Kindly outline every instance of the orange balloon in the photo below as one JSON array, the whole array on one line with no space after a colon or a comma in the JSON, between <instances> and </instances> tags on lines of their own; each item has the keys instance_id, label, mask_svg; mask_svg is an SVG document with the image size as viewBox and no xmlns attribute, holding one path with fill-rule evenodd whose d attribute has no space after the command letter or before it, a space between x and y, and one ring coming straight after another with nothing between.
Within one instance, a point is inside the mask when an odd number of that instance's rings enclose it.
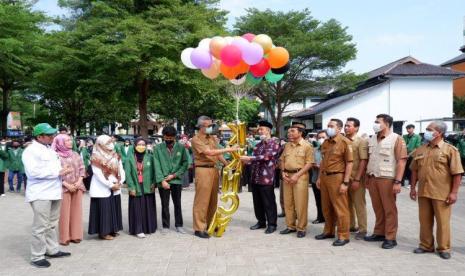
<instances>
[{"instance_id":1,"label":"orange balloon","mask_svg":"<svg viewBox=\"0 0 465 276\"><path fill-rule=\"evenodd\" d=\"M246 64L242 59L241 62L237 65L234 67L232 68L236 68L235 69L238 73L239 74L244 74L248 72L250 67L248 64Z\"/></svg>"},{"instance_id":2,"label":"orange balloon","mask_svg":"<svg viewBox=\"0 0 465 276\"><path fill-rule=\"evenodd\" d=\"M210 43L210 53L215 57L218 59L220 59L220 54L222 49L226 46L227 46L227 42L225 38L217 36L218 37L213 37Z\"/></svg>"},{"instance_id":3,"label":"orange balloon","mask_svg":"<svg viewBox=\"0 0 465 276\"><path fill-rule=\"evenodd\" d=\"M220 73L220 61L216 59L214 59L210 68L201 70L202 74L208 78L213 80L213 79L217 78Z\"/></svg>"},{"instance_id":4,"label":"orange balloon","mask_svg":"<svg viewBox=\"0 0 465 276\"><path fill-rule=\"evenodd\" d=\"M289 59L289 54L287 50L285 48L281 47L278 47L271 49L268 54L268 60L271 67L272 68L280 68L284 66L288 63Z\"/></svg>"},{"instance_id":5,"label":"orange balloon","mask_svg":"<svg viewBox=\"0 0 465 276\"><path fill-rule=\"evenodd\" d=\"M236 68L227 66L225 64L221 63L220 68L220 72L222 73L225 78L230 80L235 78L238 74L234 69Z\"/></svg>"}]
</instances>

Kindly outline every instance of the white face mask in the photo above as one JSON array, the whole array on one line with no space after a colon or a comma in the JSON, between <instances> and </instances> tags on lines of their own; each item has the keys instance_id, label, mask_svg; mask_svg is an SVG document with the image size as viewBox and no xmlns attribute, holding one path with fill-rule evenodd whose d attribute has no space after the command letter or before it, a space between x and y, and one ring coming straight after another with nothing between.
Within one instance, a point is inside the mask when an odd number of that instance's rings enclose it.
<instances>
[{"instance_id":1,"label":"white face mask","mask_svg":"<svg viewBox=\"0 0 465 276\"><path fill-rule=\"evenodd\" d=\"M211 125L210 127L208 127L205 129L205 133L208 134L214 133L213 132L213 128Z\"/></svg>"},{"instance_id":2,"label":"white face mask","mask_svg":"<svg viewBox=\"0 0 465 276\"><path fill-rule=\"evenodd\" d=\"M336 136L336 129L334 128L327 128L326 132L329 137L333 137Z\"/></svg>"},{"instance_id":3,"label":"white face mask","mask_svg":"<svg viewBox=\"0 0 465 276\"><path fill-rule=\"evenodd\" d=\"M382 125L378 123L374 123L373 128L374 132L377 133L378 133L384 129L380 126Z\"/></svg>"},{"instance_id":4,"label":"white face mask","mask_svg":"<svg viewBox=\"0 0 465 276\"><path fill-rule=\"evenodd\" d=\"M112 149L113 151L115 147L114 143L110 143L112 144L107 145L108 150L112 151Z\"/></svg>"},{"instance_id":5,"label":"white face mask","mask_svg":"<svg viewBox=\"0 0 465 276\"><path fill-rule=\"evenodd\" d=\"M325 140L324 138L320 138L318 141L321 146Z\"/></svg>"},{"instance_id":6,"label":"white face mask","mask_svg":"<svg viewBox=\"0 0 465 276\"><path fill-rule=\"evenodd\" d=\"M426 130L424 134L424 139L429 142L435 139L434 134L434 133L435 132L431 131Z\"/></svg>"},{"instance_id":7,"label":"white face mask","mask_svg":"<svg viewBox=\"0 0 465 276\"><path fill-rule=\"evenodd\" d=\"M265 135L260 135L260 139L261 141L265 141L267 138L267 136Z\"/></svg>"}]
</instances>

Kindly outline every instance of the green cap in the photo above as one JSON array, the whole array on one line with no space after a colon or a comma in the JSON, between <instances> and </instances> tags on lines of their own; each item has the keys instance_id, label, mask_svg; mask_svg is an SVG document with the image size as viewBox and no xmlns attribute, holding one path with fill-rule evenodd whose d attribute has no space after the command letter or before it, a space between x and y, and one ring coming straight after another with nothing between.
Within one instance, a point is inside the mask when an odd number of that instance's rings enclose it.
<instances>
[{"instance_id":1,"label":"green cap","mask_svg":"<svg viewBox=\"0 0 465 276\"><path fill-rule=\"evenodd\" d=\"M33 130L33 136L38 136L43 134L48 135L55 134L57 131L57 129L53 128L47 123L40 123L35 126Z\"/></svg>"}]
</instances>

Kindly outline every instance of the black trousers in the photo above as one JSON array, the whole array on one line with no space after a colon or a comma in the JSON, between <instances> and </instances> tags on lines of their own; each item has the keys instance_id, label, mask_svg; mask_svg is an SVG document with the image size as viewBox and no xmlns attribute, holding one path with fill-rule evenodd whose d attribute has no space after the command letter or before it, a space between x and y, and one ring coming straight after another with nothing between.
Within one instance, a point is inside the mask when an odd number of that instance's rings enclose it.
<instances>
[{"instance_id":1,"label":"black trousers","mask_svg":"<svg viewBox=\"0 0 465 276\"><path fill-rule=\"evenodd\" d=\"M170 193L173 202L175 215L175 227L182 227L183 223L181 203L181 199L182 185L174 184L169 187L171 188L166 190L162 187L158 188L160 196L162 209L162 222L163 228L170 228L170 216L169 205Z\"/></svg>"},{"instance_id":2,"label":"black trousers","mask_svg":"<svg viewBox=\"0 0 465 276\"><path fill-rule=\"evenodd\" d=\"M311 185L315 200L317 211L317 220L321 221L325 221L323 214L322 207L321 198L321 194L320 189L317 188L316 183L310 183L313 185Z\"/></svg>"},{"instance_id":3,"label":"black trousers","mask_svg":"<svg viewBox=\"0 0 465 276\"><path fill-rule=\"evenodd\" d=\"M266 225L268 221L268 226L277 226L277 208L275 195L274 190L274 185L266 185L252 184L252 192L254 209L255 215L259 223L265 225Z\"/></svg>"},{"instance_id":4,"label":"black trousers","mask_svg":"<svg viewBox=\"0 0 465 276\"><path fill-rule=\"evenodd\" d=\"M4 194L4 186L5 172L0 172L0 195L3 194Z\"/></svg>"},{"instance_id":5,"label":"black trousers","mask_svg":"<svg viewBox=\"0 0 465 276\"><path fill-rule=\"evenodd\" d=\"M410 156L407 160L405 168L403 177L402 186L406 185L405 184L405 180L411 181L410 180L411 174L410 165L412 161L413 158L411 157Z\"/></svg>"}]
</instances>

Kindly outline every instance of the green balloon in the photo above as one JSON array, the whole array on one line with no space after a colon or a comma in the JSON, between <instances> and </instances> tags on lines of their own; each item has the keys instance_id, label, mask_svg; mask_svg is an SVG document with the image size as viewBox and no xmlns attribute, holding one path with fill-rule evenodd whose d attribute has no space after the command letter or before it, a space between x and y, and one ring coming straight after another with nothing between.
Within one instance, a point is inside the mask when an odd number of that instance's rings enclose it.
<instances>
[{"instance_id":1,"label":"green balloon","mask_svg":"<svg viewBox=\"0 0 465 276\"><path fill-rule=\"evenodd\" d=\"M259 84L262 80L262 78L256 78L250 73L248 73L246 77L246 81L250 84L255 85Z\"/></svg>"},{"instance_id":2,"label":"green balloon","mask_svg":"<svg viewBox=\"0 0 465 276\"><path fill-rule=\"evenodd\" d=\"M284 74L275 74L270 70L265 76L266 80L272 83L275 83L281 80L284 76Z\"/></svg>"}]
</instances>

